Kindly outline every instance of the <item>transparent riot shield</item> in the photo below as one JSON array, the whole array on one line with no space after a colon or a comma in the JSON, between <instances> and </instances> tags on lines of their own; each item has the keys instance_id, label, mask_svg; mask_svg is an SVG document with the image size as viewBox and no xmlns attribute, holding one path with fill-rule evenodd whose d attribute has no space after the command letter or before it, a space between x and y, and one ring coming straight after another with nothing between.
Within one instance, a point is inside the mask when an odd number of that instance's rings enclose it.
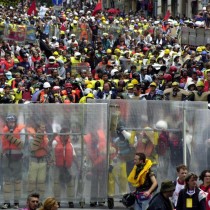
<instances>
[{"instance_id":1,"label":"transparent riot shield","mask_svg":"<svg viewBox=\"0 0 210 210\"><path fill-rule=\"evenodd\" d=\"M200 103L188 102L153 101L118 100L91 100L91 102L96 103L105 102L109 104L109 169L108 192L108 197L118 197L127 192L134 190L132 185L126 181L134 165L133 159L137 151L146 154L146 157L153 162L152 169L155 173L159 184L166 178L175 180L176 176L176 166L184 163L183 153L185 155L183 141L184 129L186 129L184 123L184 111L186 110L207 109L207 103L199 102Z\"/></svg>"},{"instance_id":2,"label":"transparent riot shield","mask_svg":"<svg viewBox=\"0 0 210 210\"><path fill-rule=\"evenodd\" d=\"M209 110L198 110L194 111L190 110L186 110L185 115L185 120L188 127L185 137L186 146L189 156L188 154L187 162L190 171L194 172L199 176L203 170L209 169L210 167L210 138L209 125L210 121L209 120L210 115Z\"/></svg>"},{"instance_id":3,"label":"transparent riot shield","mask_svg":"<svg viewBox=\"0 0 210 210\"><path fill-rule=\"evenodd\" d=\"M83 185L84 183L83 190L83 197L91 206L100 205L104 205L105 200L107 197L107 181L108 165L107 156L108 152L107 147L107 138L108 140L107 131L107 104L87 104L85 107L84 130L83 143L84 141L84 150L85 162L83 166Z\"/></svg>"},{"instance_id":4,"label":"transparent riot shield","mask_svg":"<svg viewBox=\"0 0 210 210\"><path fill-rule=\"evenodd\" d=\"M2 203L5 203L24 206L29 193L39 192L41 201L50 196L54 196L63 208L67 206L72 208L79 203L83 207L85 202L90 202L90 189L94 192L94 201L101 202L106 198L107 192L106 188L107 184L107 124L107 104L93 104L89 105L73 104L69 105L61 104L46 104L42 105L36 104L29 104L24 106L16 105L11 106L5 105L1 105L0 117L1 131L0 129L1 141L1 171L0 184L2 191L0 195ZM99 150L93 153L92 146L98 144L104 148L101 155ZM103 175L102 179L98 180L98 185L95 187L95 177L94 169L98 173ZM103 155L103 160L97 168L93 163L95 159L100 159ZM84 141L86 135L93 135L90 141ZM94 153L94 159L91 157ZM98 140L101 136L101 141Z\"/></svg>"},{"instance_id":5,"label":"transparent riot shield","mask_svg":"<svg viewBox=\"0 0 210 210\"><path fill-rule=\"evenodd\" d=\"M24 114L25 110L20 106L16 105L12 106L5 105L1 105L0 114L0 118L1 128L0 132L1 146L1 196L0 196L2 203L6 203L9 206L13 207L17 207L17 205L20 201L22 197L22 193L25 187L28 167L28 147L26 139L24 121ZM6 207L4 204L2 207Z\"/></svg>"}]
</instances>

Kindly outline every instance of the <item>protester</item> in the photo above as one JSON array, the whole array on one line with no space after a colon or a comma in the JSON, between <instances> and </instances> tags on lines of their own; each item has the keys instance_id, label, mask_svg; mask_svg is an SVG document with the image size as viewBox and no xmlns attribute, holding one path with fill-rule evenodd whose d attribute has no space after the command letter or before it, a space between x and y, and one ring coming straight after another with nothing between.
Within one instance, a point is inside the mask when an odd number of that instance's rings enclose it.
<instances>
[{"instance_id":1,"label":"protester","mask_svg":"<svg viewBox=\"0 0 210 210\"><path fill-rule=\"evenodd\" d=\"M16 5L18 9L5 7L8 13L14 12L13 17L2 16L1 21L3 33L1 46L1 78L1 87L6 89L1 93L0 103L22 103L26 102L47 103L78 103L84 95L84 91L90 81L92 91L97 91L94 97L100 99L108 98L117 99L123 95L123 99L138 98L128 89L119 90L121 80L127 85L131 83L135 86L142 87L142 92L148 100L187 100L190 94L189 100L206 100L206 93L199 96L201 90L187 90L190 82L204 81L204 87L202 91L206 92L208 88L209 50L208 46L198 46L194 52L189 46L183 46L179 44L180 25L191 26L184 18L180 20L172 16L165 19L151 17L154 11L154 1L149 1L143 4L137 3L137 12L134 16L126 15L117 10L110 13L108 9L103 9L94 1L90 4L85 2L81 11L79 3L74 5L70 0L60 11L55 12L53 8L34 4L30 5L26 2L20 16L20 5ZM80 92L75 100L62 100L53 97L54 86L60 86L60 94L64 89L67 82L72 85L72 92ZM34 93L32 84L35 76L45 89ZM90 70L90 79L80 73ZM160 90L164 92L164 97L155 94ZM108 78L99 77L98 72ZM0 10L5 13L3 5ZM26 44L19 44L24 40ZM158 79L162 74L164 78ZM195 23L193 27L199 27ZM174 82L178 83L175 88ZM94 84L100 82L99 86ZM94 13L90 13L95 8ZM49 96L44 99L44 95Z\"/></svg>"}]
</instances>

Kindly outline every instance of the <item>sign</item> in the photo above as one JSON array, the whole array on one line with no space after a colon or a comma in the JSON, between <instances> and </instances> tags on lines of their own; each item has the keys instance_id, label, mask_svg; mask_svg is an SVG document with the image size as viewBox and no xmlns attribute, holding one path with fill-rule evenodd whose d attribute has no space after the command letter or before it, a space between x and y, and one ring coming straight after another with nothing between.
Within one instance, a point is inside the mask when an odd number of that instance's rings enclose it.
<instances>
[{"instance_id":1,"label":"sign","mask_svg":"<svg viewBox=\"0 0 210 210\"><path fill-rule=\"evenodd\" d=\"M64 0L54 0L52 1L54 5L61 5L63 1Z\"/></svg>"},{"instance_id":2,"label":"sign","mask_svg":"<svg viewBox=\"0 0 210 210\"><path fill-rule=\"evenodd\" d=\"M64 7L56 5L52 8L54 8L54 10L60 10Z\"/></svg>"},{"instance_id":3,"label":"sign","mask_svg":"<svg viewBox=\"0 0 210 210\"><path fill-rule=\"evenodd\" d=\"M4 33L4 39L9 40L13 40L19 42L24 42L26 37L26 27L25 25L21 25L11 24L6 27L5 26Z\"/></svg>"},{"instance_id":4,"label":"sign","mask_svg":"<svg viewBox=\"0 0 210 210\"><path fill-rule=\"evenodd\" d=\"M26 29L27 27L26 34L26 41L31 42L35 42L36 40L36 28L33 26L27 26Z\"/></svg>"}]
</instances>

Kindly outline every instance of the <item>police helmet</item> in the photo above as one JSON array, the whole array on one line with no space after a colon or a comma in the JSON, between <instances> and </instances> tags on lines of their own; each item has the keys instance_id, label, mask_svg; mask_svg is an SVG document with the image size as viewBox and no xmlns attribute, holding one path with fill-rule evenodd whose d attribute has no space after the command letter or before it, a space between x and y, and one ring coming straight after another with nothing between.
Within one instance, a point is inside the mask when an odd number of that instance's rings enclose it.
<instances>
[{"instance_id":1,"label":"police helmet","mask_svg":"<svg viewBox=\"0 0 210 210\"><path fill-rule=\"evenodd\" d=\"M6 120L7 124L9 122L17 122L17 117L15 115L11 114L6 116Z\"/></svg>"}]
</instances>

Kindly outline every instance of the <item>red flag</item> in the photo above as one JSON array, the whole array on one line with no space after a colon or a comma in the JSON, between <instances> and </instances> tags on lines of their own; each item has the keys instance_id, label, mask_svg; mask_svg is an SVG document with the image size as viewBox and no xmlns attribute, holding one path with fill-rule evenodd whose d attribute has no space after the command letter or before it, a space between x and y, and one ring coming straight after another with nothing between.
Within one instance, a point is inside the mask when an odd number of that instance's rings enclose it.
<instances>
[{"instance_id":1,"label":"red flag","mask_svg":"<svg viewBox=\"0 0 210 210\"><path fill-rule=\"evenodd\" d=\"M92 13L92 16L95 16L97 13L98 12L101 10L102 10L102 3L99 1L96 5Z\"/></svg>"},{"instance_id":2,"label":"red flag","mask_svg":"<svg viewBox=\"0 0 210 210\"><path fill-rule=\"evenodd\" d=\"M168 20L171 14L169 10L167 10L167 11L164 18L165 21L169 21Z\"/></svg>"},{"instance_id":3,"label":"red flag","mask_svg":"<svg viewBox=\"0 0 210 210\"><path fill-rule=\"evenodd\" d=\"M35 15L36 11L36 1L34 0L29 8L27 12L28 15L31 15L33 12Z\"/></svg>"}]
</instances>

